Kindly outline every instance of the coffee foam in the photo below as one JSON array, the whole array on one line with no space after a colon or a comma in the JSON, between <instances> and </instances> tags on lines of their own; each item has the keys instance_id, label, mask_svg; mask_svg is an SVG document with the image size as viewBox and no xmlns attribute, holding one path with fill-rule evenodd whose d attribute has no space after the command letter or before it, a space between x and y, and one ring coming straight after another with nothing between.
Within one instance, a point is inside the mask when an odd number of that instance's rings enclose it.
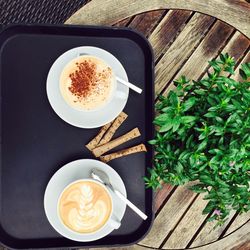
<instances>
[{"instance_id":1,"label":"coffee foam","mask_svg":"<svg viewBox=\"0 0 250 250\"><path fill-rule=\"evenodd\" d=\"M99 108L105 105L111 98L116 85L115 77L111 68L102 60L93 56L85 55L76 58L71 61L66 65L61 74L60 79L60 90L62 95L65 100L70 106L79 110L94 110ZM86 63L86 62L92 65L94 69L94 80L92 81L91 88L88 95L83 97L80 97L71 92L72 82L70 76L73 72L73 74L79 70L78 66L82 63Z\"/></svg>"},{"instance_id":2,"label":"coffee foam","mask_svg":"<svg viewBox=\"0 0 250 250\"><path fill-rule=\"evenodd\" d=\"M59 201L59 215L63 223L72 230L79 233L91 233L96 231L100 229L106 223L110 216L112 209L112 204L111 199L105 188L98 184L94 182L90 181L80 181L69 186L63 193Z\"/></svg>"}]
</instances>

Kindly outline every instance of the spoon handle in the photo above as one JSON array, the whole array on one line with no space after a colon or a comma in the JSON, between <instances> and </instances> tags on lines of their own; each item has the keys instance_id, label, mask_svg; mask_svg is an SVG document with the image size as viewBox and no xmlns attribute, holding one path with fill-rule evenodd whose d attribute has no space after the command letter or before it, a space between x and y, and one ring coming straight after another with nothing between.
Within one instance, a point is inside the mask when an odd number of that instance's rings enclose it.
<instances>
[{"instance_id":1,"label":"spoon handle","mask_svg":"<svg viewBox=\"0 0 250 250\"><path fill-rule=\"evenodd\" d=\"M147 218L147 215L146 215L138 208L131 202L126 198L117 190L114 189L114 191L119 198L123 201L136 213L144 220L148 219Z\"/></svg>"},{"instance_id":2,"label":"spoon handle","mask_svg":"<svg viewBox=\"0 0 250 250\"><path fill-rule=\"evenodd\" d=\"M120 77L116 76L116 80L121 83L125 85L136 92L140 94L142 93L142 89L129 82L122 79Z\"/></svg>"}]
</instances>

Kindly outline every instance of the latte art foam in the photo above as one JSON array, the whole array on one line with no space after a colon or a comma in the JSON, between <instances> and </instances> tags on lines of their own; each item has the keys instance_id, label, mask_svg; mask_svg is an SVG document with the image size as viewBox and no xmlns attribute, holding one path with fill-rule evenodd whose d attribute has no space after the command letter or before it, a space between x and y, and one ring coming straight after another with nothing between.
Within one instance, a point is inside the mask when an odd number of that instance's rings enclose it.
<instances>
[{"instance_id":1,"label":"latte art foam","mask_svg":"<svg viewBox=\"0 0 250 250\"><path fill-rule=\"evenodd\" d=\"M105 189L100 185L94 182L88 181L79 181L69 186L63 193L60 199L59 204L59 214L64 224L71 229L79 233L91 233L96 231L102 227L107 221L109 219L112 208L111 198Z\"/></svg>"}]
</instances>

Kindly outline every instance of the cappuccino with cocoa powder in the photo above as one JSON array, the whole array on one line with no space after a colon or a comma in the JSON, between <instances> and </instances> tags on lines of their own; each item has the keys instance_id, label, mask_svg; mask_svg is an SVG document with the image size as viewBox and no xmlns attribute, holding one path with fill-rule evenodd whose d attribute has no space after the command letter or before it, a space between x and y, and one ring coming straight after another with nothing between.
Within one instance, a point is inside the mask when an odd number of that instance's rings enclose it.
<instances>
[{"instance_id":1,"label":"cappuccino with cocoa powder","mask_svg":"<svg viewBox=\"0 0 250 250\"><path fill-rule=\"evenodd\" d=\"M116 85L115 77L111 68L108 64L101 59L94 56L84 55L85 56L80 56L74 59L67 64L63 70L60 77L60 90L62 95L64 99L70 106L79 110L91 111L99 108L105 105L111 98Z\"/></svg>"},{"instance_id":2,"label":"cappuccino with cocoa powder","mask_svg":"<svg viewBox=\"0 0 250 250\"><path fill-rule=\"evenodd\" d=\"M104 226L109 219L111 215L112 211L112 201L110 196L108 192L105 187L98 183L94 181L86 180L79 180L65 188L60 197L58 203L58 213L63 224L70 229L78 233L93 233L97 231Z\"/></svg>"}]
</instances>

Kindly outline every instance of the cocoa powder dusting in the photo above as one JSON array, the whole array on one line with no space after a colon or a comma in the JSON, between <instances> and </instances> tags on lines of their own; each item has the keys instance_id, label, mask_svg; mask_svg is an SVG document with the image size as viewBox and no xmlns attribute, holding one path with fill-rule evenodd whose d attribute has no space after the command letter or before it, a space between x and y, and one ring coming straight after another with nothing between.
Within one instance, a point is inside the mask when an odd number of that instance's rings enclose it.
<instances>
[{"instance_id":1,"label":"cocoa powder dusting","mask_svg":"<svg viewBox=\"0 0 250 250\"><path fill-rule=\"evenodd\" d=\"M89 61L86 60L80 63L76 63L77 67L77 70L69 75L69 76L71 80L71 85L69 88L70 92L75 95L79 99L86 97L89 93L91 89L92 86L93 88L96 84L96 64L93 63Z\"/></svg>"}]
</instances>

